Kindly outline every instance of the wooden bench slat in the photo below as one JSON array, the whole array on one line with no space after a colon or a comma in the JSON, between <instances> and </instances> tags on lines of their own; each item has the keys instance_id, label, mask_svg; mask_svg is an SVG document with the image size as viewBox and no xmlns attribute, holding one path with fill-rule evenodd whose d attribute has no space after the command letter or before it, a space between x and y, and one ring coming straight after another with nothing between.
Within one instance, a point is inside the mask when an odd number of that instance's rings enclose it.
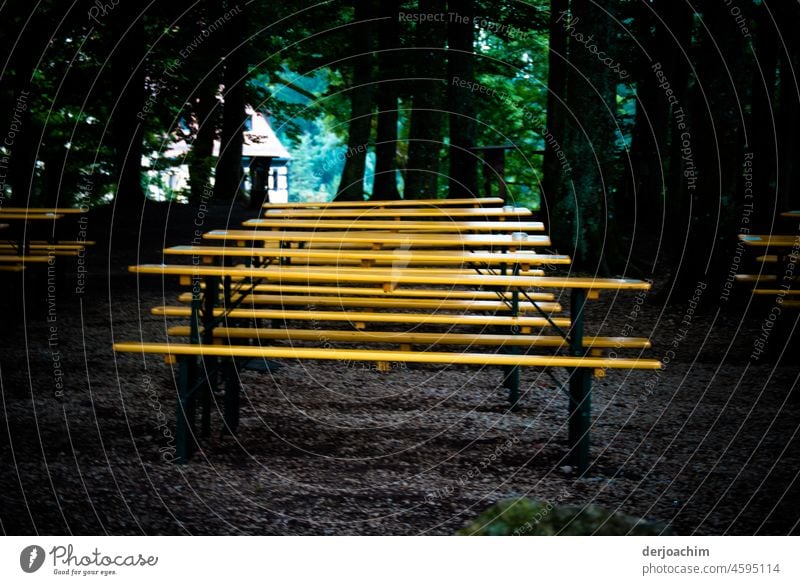
<instances>
[{"instance_id":1,"label":"wooden bench slat","mask_svg":"<svg viewBox=\"0 0 800 585\"><path fill-rule=\"evenodd\" d=\"M513 293L475 290L426 288L422 289L405 288L386 291L382 288L374 287L357 287L314 285L268 284L259 284L252 287L252 293L280 293L284 295L296 294L305 295L312 295L319 294L331 296L375 296L385 298L418 298L447 300L451 299L474 300L496 300L499 294L510 301ZM551 301L555 299L555 294L547 292L527 292L528 297L535 301ZM241 278L233 278L233 282L241 282ZM201 282L201 289L205 289L205 283Z\"/></svg>"},{"instance_id":2,"label":"wooden bench slat","mask_svg":"<svg viewBox=\"0 0 800 585\"><path fill-rule=\"evenodd\" d=\"M226 316L233 319L267 319L321 321L341 321L355 323L407 323L433 325L461 325L486 326L491 325L529 327L548 327L552 325L543 317L495 315L480 315L412 313L338 311L321 311L266 309L243 309L239 308L228 310L220 308L214 310L214 316ZM158 316L173 317L190 317L191 311L190 307L176 306L160 306L152 308L151 313ZM571 322L567 317L553 317L551 321L560 327L568 327Z\"/></svg>"},{"instance_id":3,"label":"wooden bench slat","mask_svg":"<svg viewBox=\"0 0 800 585\"><path fill-rule=\"evenodd\" d=\"M250 242L278 242L311 243L325 242L339 244L360 244L365 246L382 245L390 245L407 246L411 248L430 246L441 248L496 247L517 249L551 245L550 237L543 235L529 235L524 239L515 239L509 234L447 234L422 232L418 233L376 232L371 231L339 232L334 231L323 232L281 231L257 230L213 230L203 235L203 239Z\"/></svg>"},{"instance_id":4,"label":"wooden bench slat","mask_svg":"<svg viewBox=\"0 0 800 585\"><path fill-rule=\"evenodd\" d=\"M264 203L263 208L268 209L301 208L347 208L370 207L380 208L385 207L449 206L494 205L502 205L505 201L499 197L485 197L483 198L451 198L440 199L436 198L420 199L385 200L340 201L320 202L297 202L275 203Z\"/></svg>"},{"instance_id":5,"label":"wooden bench slat","mask_svg":"<svg viewBox=\"0 0 800 585\"><path fill-rule=\"evenodd\" d=\"M479 334L440 332L388 332L353 330L346 331L340 330L267 328L237 328L219 327L214 329L214 337L218 339L258 339L319 342L326 341L361 343L454 345L505 346L568 347L568 342L558 335L547 335ZM589 337L584 338L584 347L603 349L650 349L651 343L647 338L617 337ZM168 329L168 335L178 337L187 337L191 334L189 326L175 326Z\"/></svg>"},{"instance_id":6,"label":"wooden bench slat","mask_svg":"<svg viewBox=\"0 0 800 585\"><path fill-rule=\"evenodd\" d=\"M224 246L173 246L163 250L164 255L230 257L288 258L304 258L341 261L346 260L368 260L392 262L460 264L471 262L494 264L520 264L539 265L547 264L569 265L571 260L568 255L544 254L533 252L511 252L507 253L483 251L467 252L423 250L323 250Z\"/></svg>"},{"instance_id":7,"label":"wooden bench slat","mask_svg":"<svg viewBox=\"0 0 800 585\"><path fill-rule=\"evenodd\" d=\"M129 266L131 273L195 277L212 276L231 276L278 281L325 282L345 282L410 284L455 286L460 285L478 287L484 286L533 288L538 287L543 288L601 290L649 290L651 285L645 281L629 279L578 277L564 277L461 274L447 275L440 275L432 269L429 274L408 273L404 270L358 269L354 268L340 269L333 268L313 270L307 268L295 269L288 267L281 267L274 270L255 268L239 268L212 266L193 266L154 264Z\"/></svg>"},{"instance_id":8,"label":"wooden bench slat","mask_svg":"<svg viewBox=\"0 0 800 585\"><path fill-rule=\"evenodd\" d=\"M532 216L531 210L523 207L516 207L510 210L500 207L467 208L461 207L403 207L399 208L382 208L360 209L353 208L325 209L266 209L262 217L269 218L409 218L480 218L501 217L514 218Z\"/></svg>"},{"instance_id":9,"label":"wooden bench slat","mask_svg":"<svg viewBox=\"0 0 800 585\"><path fill-rule=\"evenodd\" d=\"M434 352L383 350L295 348L264 346L259 347L249 346L123 342L114 344L114 351L119 352L176 355L278 359L301 359L341 361L396 362L512 366L534 367L605 368L656 370L662 367L659 361L651 359L560 356Z\"/></svg>"},{"instance_id":10,"label":"wooden bench slat","mask_svg":"<svg viewBox=\"0 0 800 585\"><path fill-rule=\"evenodd\" d=\"M753 293L757 295L774 295L795 296L800 295L800 289L790 289L786 290L782 289L767 289L757 288L753 289Z\"/></svg>"},{"instance_id":11,"label":"wooden bench slat","mask_svg":"<svg viewBox=\"0 0 800 585\"><path fill-rule=\"evenodd\" d=\"M233 295L232 302L241 302L240 306L257 305L284 305L305 306L309 305L332 306L347 308L359 307L366 308L423 309L453 311L508 311L508 305L502 301L476 300L449 300L427 299L391 298L345 297L313 295L306 296L252 294L244 296ZM562 311L562 307L559 303L544 301L535 303L539 309L548 313ZM524 312L531 312L537 310L535 306L526 300L519 302L519 311ZM180 302L186 303L192 301L192 293L183 293L178 298Z\"/></svg>"},{"instance_id":12,"label":"wooden bench slat","mask_svg":"<svg viewBox=\"0 0 800 585\"><path fill-rule=\"evenodd\" d=\"M541 232L545 230L543 222L519 221L468 221L408 220L404 221L365 219L343 220L321 218L315 219L280 219L260 218L243 221L242 226L263 229L288 229L293 230L302 229L325 230L372 230L409 231L454 232L458 233L471 232Z\"/></svg>"}]
</instances>

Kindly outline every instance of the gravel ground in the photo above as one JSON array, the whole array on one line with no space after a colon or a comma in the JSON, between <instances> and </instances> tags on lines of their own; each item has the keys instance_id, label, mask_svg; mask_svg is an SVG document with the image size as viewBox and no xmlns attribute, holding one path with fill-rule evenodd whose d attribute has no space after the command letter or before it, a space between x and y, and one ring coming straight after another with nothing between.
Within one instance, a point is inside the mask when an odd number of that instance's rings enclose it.
<instances>
[{"instance_id":1,"label":"gravel ground","mask_svg":"<svg viewBox=\"0 0 800 585\"><path fill-rule=\"evenodd\" d=\"M652 336L654 348L646 354L669 362L662 373L611 371L593 387L592 469L580 478L564 465L567 399L556 383L566 381L566 372L523 371L523 407L510 413L498 369L412 365L384 374L365 367L333 363L287 362L271 373L243 371L242 423L237 437L219 436L219 415L213 417L214 432L188 466L169 464L176 389L174 369L156 356L113 355L112 340L163 340L166 322L148 313L151 306L173 302L180 289L170 279L136 278L126 272L128 263L162 260L159 251L165 244L190 242L197 221L204 230L239 224L250 212L152 206L140 226L117 227L105 209L89 216L89 236L99 241L89 256L83 294L76 294L77 270L74 260L58 261L57 279L48 283L46 269L4 277L4 322L0 358L4 428L0 436L0 531L12 534L452 534L488 506L505 497L524 496L565 504L593 503L669 524L677 534L797 534L800 517L800 459L797 345L786 342L786 331L772 331L770 356L757 362L748 360L771 304L751 304L737 292L724 304L709 286L692 313L691 294L665 306L663 282L649 295L607 295L591 305L588 325L594 333ZM782 312L780 327L791 330L797 323L797 313Z\"/></svg>"}]
</instances>

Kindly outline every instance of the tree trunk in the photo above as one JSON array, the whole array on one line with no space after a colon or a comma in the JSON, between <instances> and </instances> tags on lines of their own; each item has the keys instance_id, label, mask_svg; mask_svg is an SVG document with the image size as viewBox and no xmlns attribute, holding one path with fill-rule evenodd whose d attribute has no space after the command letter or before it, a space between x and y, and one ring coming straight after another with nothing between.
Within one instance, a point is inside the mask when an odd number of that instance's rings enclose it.
<instances>
[{"instance_id":1,"label":"tree trunk","mask_svg":"<svg viewBox=\"0 0 800 585\"><path fill-rule=\"evenodd\" d=\"M110 125L109 140L114 147L117 178L115 205L119 211L137 213L143 208L145 197L141 179L141 162L146 118L141 114L145 104L145 66L141 61L145 53L143 14L136 3L124 2L116 9L120 11L112 20L114 29L120 42L111 57L111 72L112 98L117 100Z\"/></svg>"},{"instance_id":2,"label":"tree trunk","mask_svg":"<svg viewBox=\"0 0 800 585\"><path fill-rule=\"evenodd\" d=\"M776 75L778 52L778 37L766 6L762 4L754 7L756 27L754 47L755 55L755 64L752 80L752 102L749 131L752 143L747 146L752 154L752 193L741 193L741 202L745 204L754 204L750 229L755 230L767 229L771 224L772 215L769 211L768 200L774 199L777 161L776 150L778 145L776 138L782 125L776 126L774 106L776 102Z\"/></svg>"},{"instance_id":3,"label":"tree trunk","mask_svg":"<svg viewBox=\"0 0 800 585\"><path fill-rule=\"evenodd\" d=\"M243 44L246 40L247 10L246 6L239 4L241 8L225 26L224 34L228 43L225 55L223 110L219 157L217 163L213 196L216 201L234 201L239 194L243 178L242 163L242 150L245 115L245 85L247 81L247 47ZM227 7L233 9L233 1Z\"/></svg>"},{"instance_id":4,"label":"tree trunk","mask_svg":"<svg viewBox=\"0 0 800 585\"><path fill-rule=\"evenodd\" d=\"M208 76L189 99L194 120L194 137L188 159L190 193L189 198L191 203L199 204L206 195L211 192L210 184L213 165L213 144L217 127L218 113L216 109L217 97L222 70L217 44L208 42L201 45L192 55L191 66L198 71L208 72ZM204 28L215 19L215 13L210 0L205 0L202 5L200 14L196 24L196 34L201 33Z\"/></svg>"},{"instance_id":5,"label":"tree trunk","mask_svg":"<svg viewBox=\"0 0 800 585\"><path fill-rule=\"evenodd\" d=\"M800 44L794 33L793 28L800 17L800 10L796 3L773 3L771 5L775 11L782 29L785 44L780 55L780 72L778 120L780 120L780 129L778 133L779 147L778 165L779 173L776 196L768 196L769 206L779 212L800 207L800 171L797 160L800 155L800 105L797 90L797 73L800 69Z\"/></svg>"},{"instance_id":6,"label":"tree trunk","mask_svg":"<svg viewBox=\"0 0 800 585\"><path fill-rule=\"evenodd\" d=\"M564 139L565 112L562 101L566 99L567 59L567 33L559 18L568 8L568 0L550 0L548 71L548 83L546 127L543 137L545 145L543 164L543 173L541 205L541 213L547 227L551 226L551 210L566 196L565 181L570 171L563 151Z\"/></svg>"},{"instance_id":7,"label":"tree trunk","mask_svg":"<svg viewBox=\"0 0 800 585\"><path fill-rule=\"evenodd\" d=\"M618 260L614 257L615 240L609 233L608 210L613 207L608 186L615 184L612 161L615 150L616 74L584 46L572 40L569 49L570 62L573 66L567 77L567 108L573 115L566 123L565 143L570 165L577 171L572 175L566 196L560 201L553 213L551 229L560 251L571 254L576 267L596 273L609 273L609 263ZM590 0L572 0L570 25L587 38L592 35L596 44L611 55L613 24L605 13Z\"/></svg>"},{"instance_id":8,"label":"tree trunk","mask_svg":"<svg viewBox=\"0 0 800 585\"><path fill-rule=\"evenodd\" d=\"M458 14L458 19L451 19L448 25L448 76L449 102L450 164L448 197L453 198L478 196L478 161L477 154L469 150L476 145L477 129L475 95L469 88L459 86L461 82L470 83L474 82L474 32L475 0L462 0L457 3L453 2L452 10Z\"/></svg>"},{"instance_id":9,"label":"tree trunk","mask_svg":"<svg viewBox=\"0 0 800 585\"><path fill-rule=\"evenodd\" d=\"M379 44L377 82L377 121L375 155L375 173L371 199L379 200L392 200L401 198L397 187L398 96L398 82L390 80L398 78L398 50L400 43L398 14L400 6L399 0L384 0L380 5L380 15L386 19L381 21L379 27Z\"/></svg>"},{"instance_id":10,"label":"tree trunk","mask_svg":"<svg viewBox=\"0 0 800 585\"><path fill-rule=\"evenodd\" d=\"M408 160L405 175L405 198L435 198L438 193L443 124L442 110L444 93L441 81L416 81L414 85L409 130ZM444 76L444 51L445 27L444 23L427 22L417 24L416 35L416 49L411 55L417 65L415 69L418 76L439 79ZM445 13L445 0L420 0L419 6L422 13Z\"/></svg>"},{"instance_id":11,"label":"tree trunk","mask_svg":"<svg viewBox=\"0 0 800 585\"><path fill-rule=\"evenodd\" d=\"M353 41L353 52L356 56L353 60L353 82L350 90L351 108L348 130L348 139L344 165L335 200L363 200L365 191L364 186L364 175L366 167L367 147L371 131L371 122L373 101L372 75L373 59L369 53L373 45L373 34L371 30L375 23L367 23L354 26ZM354 18L357 23L372 16L371 0L354 0L355 13Z\"/></svg>"}]
</instances>

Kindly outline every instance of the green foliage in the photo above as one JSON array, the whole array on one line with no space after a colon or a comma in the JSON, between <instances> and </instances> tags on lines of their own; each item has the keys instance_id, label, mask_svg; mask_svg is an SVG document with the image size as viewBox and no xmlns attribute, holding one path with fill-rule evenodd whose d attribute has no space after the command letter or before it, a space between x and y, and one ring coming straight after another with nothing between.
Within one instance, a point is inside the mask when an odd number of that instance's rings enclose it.
<instances>
[{"instance_id":1,"label":"green foliage","mask_svg":"<svg viewBox=\"0 0 800 585\"><path fill-rule=\"evenodd\" d=\"M669 534L668 529L664 525L638 518L616 511L611 511L593 504L585 506L555 506L545 501L537 501L523 498L504 500L492 506L482 513L472 522L458 532L459 535L474 536L541 536L554 535L575 536L596 535L600 536L621 535L633 535L640 536Z\"/></svg>"}]
</instances>

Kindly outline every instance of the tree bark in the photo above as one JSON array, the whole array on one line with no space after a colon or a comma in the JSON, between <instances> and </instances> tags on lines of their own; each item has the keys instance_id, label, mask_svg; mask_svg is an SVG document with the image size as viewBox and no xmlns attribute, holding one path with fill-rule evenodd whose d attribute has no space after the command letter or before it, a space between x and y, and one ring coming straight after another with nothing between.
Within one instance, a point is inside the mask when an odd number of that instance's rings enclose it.
<instances>
[{"instance_id":1,"label":"tree bark","mask_svg":"<svg viewBox=\"0 0 800 585\"><path fill-rule=\"evenodd\" d=\"M551 226L551 210L565 197L565 172L569 172L569 165L565 166L565 154L562 150L564 143L565 112L563 102L566 98L566 86L568 57L567 35L566 30L559 20L560 16L566 12L569 4L568 0L550 0L548 71L548 83L546 127L543 137L545 145L541 205L541 212L546 226Z\"/></svg>"},{"instance_id":2,"label":"tree bark","mask_svg":"<svg viewBox=\"0 0 800 585\"><path fill-rule=\"evenodd\" d=\"M141 165L146 117L142 114L145 103L145 85L146 73L143 59L145 52L144 27L144 17L141 13L141 8L137 3L124 2L119 5L112 21L119 43L111 58L111 73L112 98L117 100L110 125L109 140L114 148L117 177L117 190L115 198L115 205L119 211L135 213L143 208L145 196L141 178Z\"/></svg>"},{"instance_id":3,"label":"tree bark","mask_svg":"<svg viewBox=\"0 0 800 585\"><path fill-rule=\"evenodd\" d=\"M400 46L398 13L400 8L400 0L384 0L380 5L380 14L385 20L380 21L379 27L377 89L377 121L375 155L375 173L371 199L379 200L391 200L400 198L397 183L398 100L398 82L389 80L399 77L398 56L396 49Z\"/></svg>"},{"instance_id":4,"label":"tree bark","mask_svg":"<svg viewBox=\"0 0 800 585\"><path fill-rule=\"evenodd\" d=\"M243 178L242 161L242 150L245 115L245 87L248 69L246 40L247 7L239 3L240 9L225 26L224 33L228 43L225 55L223 110L219 157L217 163L213 196L216 201L233 201L239 196ZM227 7L233 9L233 1ZM258 206L262 202L251 202Z\"/></svg>"},{"instance_id":5,"label":"tree bark","mask_svg":"<svg viewBox=\"0 0 800 585\"><path fill-rule=\"evenodd\" d=\"M438 193L443 124L443 115L442 111L444 93L441 79L445 73L444 51L445 25L441 23L427 22L417 24L416 35L416 49L412 55L417 65L415 72L421 77L436 78L436 81L414 81L409 133L408 160L405 175L405 198L435 198ZM445 13L445 0L420 0L419 6L422 13Z\"/></svg>"},{"instance_id":6,"label":"tree bark","mask_svg":"<svg viewBox=\"0 0 800 585\"><path fill-rule=\"evenodd\" d=\"M610 271L609 265L618 259L613 258L616 240L609 236L608 210L613 208L612 194L607 187L614 184L612 159L615 151L616 74L584 46L571 39L569 49L570 61L574 67L567 75L567 108L572 117L567 120L565 136L566 150L570 165L577 171L572 175L566 195L559 202L551 219L551 229L559 250L572 255L576 267L596 273L606 273ZM586 38L592 36L596 45L611 54L613 24L605 13L590 0L572 0L570 24Z\"/></svg>"},{"instance_id":7,"label":"tree bark","mask_svg":"<svg viewBox=\"0 0 800 585\"><path fill-rule=\"evenodd\" d=\"M462 80L468 83L474 82L474 32L475 0L463 0L449 3L451 11L458 14L458 18L450 20L448 24L448 71L449 107L450 163L448 197L475 197L478 193L478 159L476 153L469 150L476 145L477 129L475 97L473 92L464 87L458 87Z\"/></svg>"},{"instance_id":8,"label":"tree bark","mask_svg":"<svg viewBox=\"0 0 800 585\"><path fill-rule=\"evenodd\" d=\"M335 200L363 200L365 191L364 186L364 175L366 167L367 146L370 139L373 101L372 73L373 59L369 52L373 45L373 22L353 26L353 50L354 54L352 84L350 91L351 109L348 127L348 139L344 165ZM373 13L371 4L372 0L354 0L354 18L356 23L370 18Z\"/></svg>"}]
</instances>

